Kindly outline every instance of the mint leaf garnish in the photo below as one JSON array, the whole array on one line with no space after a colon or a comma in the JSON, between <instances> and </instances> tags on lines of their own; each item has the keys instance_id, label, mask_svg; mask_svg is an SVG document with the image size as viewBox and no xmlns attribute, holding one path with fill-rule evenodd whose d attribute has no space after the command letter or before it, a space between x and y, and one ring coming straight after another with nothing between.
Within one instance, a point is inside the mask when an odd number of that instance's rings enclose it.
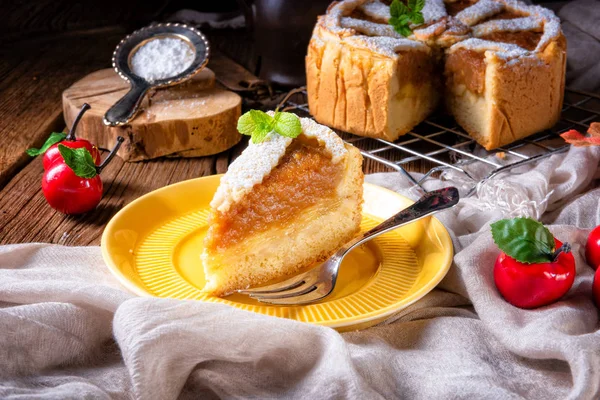
<instances>
[{"instance_id":1,"label":"mint leaf garnish","mask_svg":"<svg viewBox=\"0 0 600 400\"><path fill-rule=\"evenodd\" d=\"M41 148L37 149L33 148L26 150L26 152L29 156L34 157L45 153L51 146L64 140L68 136L64 133L53 132L44 143Z\"/></svg>"},{"instance_id":2,"label":"mint leaf garnish","mask_svg":"<svg viewBox=\"0 0 600 400\"><path fill-rule=\"evenodd\" d=\"M271 131L272 130L259 130L251 136L251 139L254 144L258 144L263 142Z\"/></svg>"},{"instance_id":3,"label":"mint leaf garnish","mask_svg":"<svg viewBox=\"0 0 600 400\"><path fill-rule=\"evenodd\" d=\"M398 28L397 27L397 32L406 37L407 37L412 33L411 29L407 26L402 26Z\"/></svg>"},{"instance_id":4,"label":"mint leaf garnish","mask_svg":"<svg viewBox=\"0 0 600 400\"><path fill-rule=\"evenodd\" d=\"M282 136L293 138L297 137L302 131L301 124L299 118L295 114L286 112L277 112L274 118L275 122L274 127L275 132Z\"/></svg>"},{"instance_id":5,"label":"mint leaf garnish","mask_svg":"<svg viewBox=\"0 0 600 400\"><path fill-rule=\"evenodd\" d=\"M63 145L59 144L58 147L60 153L63 158L66 165L71 168L76 175L83 178L94 178L97 174L97 169L91 154L86 148L77 148L73 149Z\"/></svg>"},{"instance_id":6,"label":"mint leaf garnish","mask_svg":"<svg viewBox=\"0 0 600 400\"><path fill-rule=\"evenodd\" d=\"M403 2L397 0L393 0L390 6L390 13L392 17L394 17L398 18L399 16L408 14L410 10L409 9Z\"/></svg>"},{"instance_id":7,"label":"mint leaf garnish","mask_svg":"<svg viewBox=\"0 0 600 400\"><path fill-rule=\"evenodd\" d=\"M555 243L554 238L550 231L541 223L532 219L520 217L521 218L504 219L491 224L492 234L494 241L502 251L519 262L528 263L540 263L552 261L555 248Z\"/></svg>"},{"instance_id":8,"label":"mint leaf garnish","mask_svg":"<svg viewBox=\"0 0 600 400\"><path fill-rule=\"evenodd\" d=\"M246 135L252 135L258 128L265 118L268 122L271 117L264 113L258 110L250 110L244 114L238 119L237 128L240 133Z\"/></svg>"},{"instance_id":9,"label":"mint leaf garnish","mask_svg":"<svg viewBox=\"0 0 600 400\"><path fill-rule=\"evenodd\" d=\"M282 136L293 138L297 137L302 131L299 118L294 114L286 112L280 112L276 111L273 117L262 111L258 110L250 110L241 116L238 121L237 128L241 134L251 136L252 143L258 144L265 140L269 133L274 132Z\"/></svg>"},{"instance_id":10,"label":"mint leaf garnish","mask_svg":"<svg viewBox=\"0 0 600 400\"><path fill-rule=\"evenodd\" d=\"M411 23L415 25L419 25L424 23L424 18L421 12L425 4L425 0L408 0L406 4L399 0L393 0L390 6L390 13L391 17L388 22L393 27L396 32L405 37L409 36L412 32L409 25Z\"/></svg>"},{"instance_id":11,"label":"mint leaf garnish","mask_svg":"<svg viewBox=\"0 0 600 400\"><path fill-rule=\"evenodd\" d=\"M409 18L412 23L416 25L419 25L424 23L424 18L422 14L418 12L413 12L409 14Z\"/></svg>"}]
</instances>

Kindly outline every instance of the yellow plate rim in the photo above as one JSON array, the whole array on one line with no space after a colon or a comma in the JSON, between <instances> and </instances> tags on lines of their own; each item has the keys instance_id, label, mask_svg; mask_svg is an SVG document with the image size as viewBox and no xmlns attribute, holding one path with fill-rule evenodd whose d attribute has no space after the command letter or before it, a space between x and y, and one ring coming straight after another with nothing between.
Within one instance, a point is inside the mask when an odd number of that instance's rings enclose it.
<instances>
[{"instance_id":1,"label":"yellow plate rim","mask_svg":"<svg viewBox=\"0 0 600 400\"><path fill-rule=\"evenodd\" d=\"M336 329L350 327L367 323L374 320L383 321L392 315L413 304L422 298L436 287L439 282L445 277L451 266L454 255L454 250L452 240L445 226L436 217L430 217L439 227L441 238L448 249L438 271L429 281L414 292L399 302L366 314L337 319L336 322L326 321L308 322ZM183 185L206 178L206 176L183 181L162 187L141 196L125 206L114 215L104 229L101 239L101 253L105 263L111 272L123 286L131 292L142 297L157 297L137 285L127 278L113 260L106 244L110 233L120 214L135 206L145 198L160 192L171 190L176 186ZM412 204L415 202L402 195L386 188L365 182L364 187L370 187L377 190L386 192ZM241 304L229 300L218 298L216 302L238 308L235 304Z\"/></svg>"}]
</instances>

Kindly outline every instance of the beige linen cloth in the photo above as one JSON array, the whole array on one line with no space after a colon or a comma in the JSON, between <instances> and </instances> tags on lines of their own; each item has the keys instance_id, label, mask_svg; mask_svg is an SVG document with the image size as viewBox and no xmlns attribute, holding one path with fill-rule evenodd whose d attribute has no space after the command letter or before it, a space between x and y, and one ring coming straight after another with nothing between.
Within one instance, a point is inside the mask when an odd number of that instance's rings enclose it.
<instances>
[{"instance_id":1,"label":"beige linen cloth","mask_svg":"<svg viewBox=\"0 0 600 400\"><path fill-rule=\"evenodd\" d=\"M136 398L140 399L213 398L365 399L390 398L429 399L548 399L552 398L591 399L600 397L600 335L597 310L591 299L592 269L585 262L582 248L590 228L600 223L600 190L597 186L600 149L571 149L568 153L557 155L483 187L477 197L465 199L455 208L438 216L452 233L456 254L453 266L438 288L382 325L361 331L342 334L328 328L254 314L223 305L166 299L140 298L126 292L106 269L98 247L71 248L42 244L0 246L0 399ZM566 297L552 305L534 310L521 310L506 303L494 287L492 269L498 251L491 239L489 223L514 212L523 215L540 215L559 239L572 243L577 265L577 279ZM407 182L398 174L368 175L367 180L415 197ZM434 179L427 184L432 188L449 184ZM496 191L503 196L492 198Z\"/></svg>"}]
</instances>

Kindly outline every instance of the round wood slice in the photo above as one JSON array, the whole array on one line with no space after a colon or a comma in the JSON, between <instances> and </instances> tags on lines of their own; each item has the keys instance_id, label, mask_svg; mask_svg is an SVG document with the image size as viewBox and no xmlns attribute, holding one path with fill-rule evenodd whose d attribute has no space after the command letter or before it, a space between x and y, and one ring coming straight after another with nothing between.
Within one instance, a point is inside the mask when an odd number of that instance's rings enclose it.
<instances>
[{"instance_id":1,"label":"round wood slice","mask_svg":"<svg viewBox=\"0 0 600 400\"><path fill-rule=\"evenodd\" d=\"M215 87L215 74L206 68L193 78L179 85L157 90L146 95L140 107L140 111L129 124L118 127L108 127L102 122L105 112L129 90L129 84L118 76L113 69L104 69L88 75L74 84L63 92L63 108L66 125L70 126L84 103L90 104L91 109L87 111L78 126L76 136L90 140L100 148L111 149L119 135L125 138L118 155L126 161L139 161L164 156L190 156L197 157L215 154L230 148L239 142L241 137L236 128L241 111L241 98L235 93Z\"/></svg>"}]
</instances>

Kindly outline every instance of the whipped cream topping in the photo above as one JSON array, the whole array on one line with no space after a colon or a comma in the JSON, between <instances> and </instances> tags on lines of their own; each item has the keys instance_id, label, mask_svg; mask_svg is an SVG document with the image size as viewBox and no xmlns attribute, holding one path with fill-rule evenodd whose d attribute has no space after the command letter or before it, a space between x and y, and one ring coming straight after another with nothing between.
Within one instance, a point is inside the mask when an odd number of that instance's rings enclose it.
<instances>
[{"instance_id":1,"label":"whipped cream topping","mask_svg":"<svg viewBox=\"0 0 600 400\"><path fill-rule=\"evenodd\" d=\"M210 204L212 208L224 213L235 203L241 200L245 194L251 191L254 186L261 183L279 163L286 152L287 147L292 143L293 139L271 132L262 143L256 144L250 142L248 146L236 160L230 165L226 174L222 177L216 193ZM333 163L338 163L344 159L347 153L343 140L333 131L329 128L316 122L309 118L300 118L302 129L302 134L310 138L315 138L325 149L331 155ZM272 111L268 114L273 115Z\"/></svg>"}]
</instances>

